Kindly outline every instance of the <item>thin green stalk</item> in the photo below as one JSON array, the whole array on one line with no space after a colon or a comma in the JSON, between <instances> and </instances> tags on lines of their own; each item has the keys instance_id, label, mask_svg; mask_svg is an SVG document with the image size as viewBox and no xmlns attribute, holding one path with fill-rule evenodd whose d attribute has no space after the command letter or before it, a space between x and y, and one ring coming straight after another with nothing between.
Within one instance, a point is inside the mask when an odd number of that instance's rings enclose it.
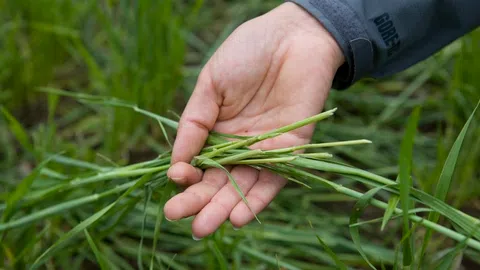
<instances>
[{"instance_id":1,"label":"thin green stalk","mask_svg":"<svg viewBox=\"0 0 480 270\"><path fill-rule=\"evenodd\" d=\"M412 113L409 118L404 136L402 140L399 161L399 177L398 175L400 190L400 201L403 213L408 213L411 207L410 189L412 188L411 173L412 169L413 151L413 146L419 118L420 114L420 109L418 106ZM403 228L402 232L405 239L403 243L403 267L410 267L414 261L413 254L413 248L414 246L411 238L406 235L410 234L411 229L410 222L407 215L403 215Z\"/></svg>"},{"instance_id":2,"label":"thin green stalk","mask_svg":"<svg viewBox=\"0 0 480 270\"><path fill-rule=\"evenodd\" d=\"M336 109L333 109L302 120L294 123L274 130L248 139L242 140L239 141L222 148L206 153L202 156L206 158L212 158L221 154L229 150L249 146L261 141L272 138L276 137L282 134L299 128L322 120L332 116Z\"/></svg>"},{"instance_id":3,"label":"thin green stalk","mask_svg":"<svg viewBox=\"0 0 480 270\"><path fill-rule=\"evenodd\" d=\"M332 154L328 153L308 153L304 154L300 154L298 155L299 157L310 158L319 159L332 158L333 156Z\"/></svg>"},{"instance_id":4,"label":"thin green stalk","mask_svg":"<svg viewBox=\"0 0 480 270\"><path fill-rule=\"evenodd\" d=\"M278 133L275 133L271 134L265 134L265 136L262 135L258 136L248 139L240 141L234 142L233 144L229 144L228 146L220 148L210 152L208 152L202 155L202 157L207 158L213 158L230 150L248 146L266 139L272 138L281 135ZM194 162L194 166L198 166L198 163Z\"/></svg>"},{"instance_id":5,"label":"thin green stalk","mask_svg":"<svg viewBox=\"0 0 480 270\"><path fill-rule=\"evenodd\" d=\"M336 173L344 175L353 175L362 177L374 181L379 184L384 185L395 185L396 182L384 177L356 168L338 164L318 160L314 160L299 158L289 162L293 165L301 167L306 168L322 171Z\"/></svg>"},{"instance_id":6,"label":"thin green stalk","mask_svg":"<svg viewBox=\"0 0 480 270\"><path fill-rule=\"evenodd\" d=\"M298 157L294 156L289 157L269 158L260 159L256 159L242 160L230 163L225 163L221 165L224 165L232 164L251 165L258 165L268 163L280 163L289 162L294 160Z\"/></svg>"},{"instance_id":7,"label":"thin green stalk","mask_svg":"<svg viewBox=\"0 0 480 270\"><path fill-rule=\"evenodd\" d=\"M87 204L94 202L111 195L116 194L129 188L135 185L136 181L132 181L118 186L112 189L99 194L95 194L76 199L55 205L22 217L9 222L0 224L0 231L4 231L13 228L25 225L47 217L56 214L78 207Z\"/></svg>"},{"instance_id":8,"label":"thin green stalk","mask_svg":"<svg viewBox=\"0 0 480 270\"><path fill-rule=\"evenodd\" d=\"M235 141L227 141L229 142L225 142L218 144L216 144L206 147L203 148L201 154L205 154L203 153L214 151L219 149L233 144L237 142ZM208 141L212 136L210 135L207 140L208 143L212 143L209 141Z\"/></svg>"},{"instance_id":9,"label":"thin green stalk","mask_svg":"<svg viewBox=\"0 0 480 270\"><path fill-rule=\"evenodd\" d=\"M100 173L95 176L90 177L81 179L77 179L73 180L69 183L68 182L67 188L82 186L88 184L109 180L116 178L123 178L137 176L164 171L168 169L171 166L169 164L165 165L151 168L147 168L131 170L118 169L104 173Z\"/></svg>"},{"instance_id":10,"label":"thin green stalk","mask_svg":"<svg viewBox=\"0 0 480 270\"><path fill-rule=\"evenodd\" d=\"M104 96L98 96L90 95L83 93L76 93L50 87L39 87L38 90L42 92L50 93L60 95L72 97L77 99L86 103L106 105L120 107L128 108L134 110L134 111L162 122L164 124L174 129L178 129L178 122L172 120L161 116L140 108L136 105L132 104L126 102L115 98Z\"/></svg>"},{"instance_id":11,"label":"thin green stalk","mask_svg":"<svg viewBox=\"0 0 480 270\"><path fill-rule=\"evenodd\" d=\"M115 168L112 170L119 170L117 169L128 170L132 170L149 167L154 167L169 164L172 157L168 156L167 157L155 159L148 161L137 163L129 165L119 168Z\"/></svg>"},{"instance_id":12,"label":"thin green stalk","mask_svg":"<svg viewBox=\"0 0 480 270\"><path fill-rule=\"evenodd\" d=\"M132 107L131 105L126 106L124 107L131 108L135 111L145 115L156 119L160 122L172 128L177 129L178 127L178 122L172 120L158 115L145 110L140 108L137 106L136 105Z\"/></svg>"},{"instance_id":13,"label":"thin green stalk","mask_svg":"<svg viewBox=\"0 0 480 270\"><path fill-rule=\"evenodd\" d=\"M26 201L33 202L46 196L57 193L57 192L69 190L73 188L77 188L88 184L97 183L118 178L123 178L130 177L139 176L151 173L166 171L170 166L169 164L161 166L155 167L130 170L123 168L116 169L106 172L102 172L90 177L73 179L73 180L67 183L61 184L33 193L29 195L25 196Z\"/></svg>"},{"instance_id":14,"label":"thin green stalk","mask_svg":"<svg viewBox=\"0 0 480 270\"><path fill-rule=\"evenodd\" d=\"M379 218L372 219L365 221L363 221L352 224L350 224L351 228L353 226L360 226L360 225L376 223L383 221L383 217L381 217ZM416 208L408 211L408 214L425 213L425 212L428 213L433 212L431 209L427 208ZM395 215L391 217L391 221L392 220L396 219L403 216L401 215Z\"/></svg>"},{"instance_id":15,"label":"thin green stalk","mask_svg":"<svg viewBox=\"0 0 480 270\"><path fill-rule=\"evenodd\" d=\"M256 149L258 150L245 151L242 153L241 153L234 155L227 156L227 157L216 160L214 160L220 164L231 164L245 159L254 156L259 155L263 153L263 152L264 151Z\"/></svg>"},{"instance_id":16,"label":"thin green stalk","mask_svg":"<svg viewBox=\"0 0 480 270\"><path fill-rule=\"evenodd\" d=\"M291 153L295 151L309 149L320 148L331 147L342 146L353 145L364 144L368 144L372 143L371 141L363 139L359 140L356 140L342 141L325 143L309 144L302 145L285 148L282 148L273 150L265 151L267 153L274 153L278 154L287 153Z\"/></svg>"},{"instance_id":17,"label":"thin green stalk","mask_svg":"<svg viewBox=\"0 0 480 270\"><path fill-rule=\"evenodd\" d=\"M299 270L300 268L285 262L278 261L274 258L265 254L261 253L250 247L246 246L243 244L238 244L236 247L240 250L246 254L250 256L266 262L270 264L275 266L279 265L285 269L294 270ZM228 244L232 244L233 243L233 239L226 237L222 239L224 240L223 241Z\"/></svg>"},{"instance_id":18,"label":"thin green stalk","mask_svg":"<svg viewBox=\"0 0 480 270\"><path fill-rule=\"evenodd\" d=\"M270 166L267 168L283 175L288 174L289 171L294 173L299 176L307 178L314 181L320 182L332 188L338 192L357 199L361 198L364 194L360 192L353 190L320 177L298 169L281 164L277 164L274 166ZM415 215L409 215L409 219L415 222L420 223L426 227L445 235L457 241L461 242L466 240L468 246L480 251L480 242L476 240L469 238L464 235L442 226L438 224L424 219ZM370 203L375 206L383 209L387 209L388 204L382 201L375 199L371 199ZM397 208L393 211L397 214L403 214L402 209Z\"/></svg>"},{"instance_id":19,"label":"thin green stalk","mask_svg":"<svg viewBox=\"0 0 480 270\"><path fill-rule=\"evenodd\" d=\"M460 153L464 139L475 114L477 110L480 105L480 100L459 134L452 147L448 155L439 178L438 184L437 184L434 196L440 200L445 201L450 188L453 176ZM422 262L425 253L432 234L430 230L427 230L425 233L422 244L419 261ZM433 212L428 214L428 220L433 222L437 222L440 217L439 213Z\"/></svg>"},{"instance_id":20,"label":"thin green stalk","mask_svg":"<svg viewBox=\"0 0 480 270\"><path fill-rule=\"evenodd\" d=\"M313 160L298 158L288 163L296 166L306 168L322 171L338 173L342 175L359 176L363 182L364 181L376 186L383 185L395 186L397 183L391 180L374 174L363 170L338 164L330 163L318 160ZM414 188L410 188L410 192L416 200L426 205L445 216L468 232L472 232L480 222L479 220L464 213L454 208L442 201L424 192ZM480 237L480 232L475 232L474 235L477 239ZM386 190L393 191L387 188Z\"/></svg>"}]
</instances>

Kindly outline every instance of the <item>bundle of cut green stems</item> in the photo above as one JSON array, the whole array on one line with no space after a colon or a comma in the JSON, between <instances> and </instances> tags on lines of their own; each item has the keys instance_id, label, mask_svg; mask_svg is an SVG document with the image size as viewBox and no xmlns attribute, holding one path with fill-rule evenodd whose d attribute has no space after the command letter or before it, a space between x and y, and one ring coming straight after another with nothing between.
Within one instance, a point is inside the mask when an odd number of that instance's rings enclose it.
<instances>
[{"instance_id":1,"label":"bundle of cut green stems","mask_svg":"<svg viewBox=\"0 0 480 270\"><path fill-rule=\"evenodd\" d=\"M480 230L476 230L480 221L445 203L440 196L433 196L413 187L410 181L404 181L401 173L396 181L347 165L334 161L331 154L319 149L369 143L371 142L365 139L348 141L309 144L273 150L253 150L248 147L263 140L270 139L298 128L318 122L334 115L334 109L257 136L244 137L212 132L208 138L207 143L199 155L192 160L192 165L202 169L217 168L224 170L232 184L248 206L248 201L224 165L246 165L261 170L267 169L285 178L308 188L310 183L319 183L335 192L358 199L350 219L350 230L352 238L360 252L368 261L361 249L358 228L362 223L359 219L365 207L370 204L385 211L385 217L375 221L386 222L393 218L403 218L408 231L410 221L426 227L429 235L434 231L457 241L464 246L480 251ZM169 180L166 173L170 166L171 151L168 151L152 160L122 167L100 168L89 168L93 171L81 177L70 178L60 175L48 168L49 163L69 159L60 155L52 155L44 161L26 178L19 184L17 189L5 204L0 206L2 217L0 225L0 237L12 230L19 227L33 224L48 217L81 208L101 200L110 199L110 203L98 210L62 236L33 263L32 268L37 268L75 237L84 232L104 217L110 215L123 206L124 202L140 196L145 189L163 189L164 201L171 196L174 186ZM80 102L127 108L152 118L158 122L167 139L167 128L175 130L178 122L141 109L126 102L108 97L93 96L45 88L44 91L54 94L74 97ZM371 189L364 193L319 176L318 172L335 174L352 179ZM69 200L31 212L23 210L45 201L60 194L69 194ZM27 189L39 174L58 180L52 185L43 188ZM397 200L385 201L374 198L379 191L388 193L390 197ZM444 216L453 226L454 230L438 224L439 215ZM90 195L75 197L75 189L91 189ZM419 216L420 212L428 212L428 218ZM413 204L421 205L421 208L411 208ZM109 230L105 228L104 235L108 234ZM397 208L399 200L402 206Z\"/></svg>"}]
</instances>

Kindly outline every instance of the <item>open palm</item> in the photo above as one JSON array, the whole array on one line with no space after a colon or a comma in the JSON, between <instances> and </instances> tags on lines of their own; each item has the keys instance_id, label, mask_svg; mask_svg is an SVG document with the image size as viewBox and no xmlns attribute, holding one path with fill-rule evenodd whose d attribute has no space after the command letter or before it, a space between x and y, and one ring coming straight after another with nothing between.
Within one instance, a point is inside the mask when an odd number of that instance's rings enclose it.
<instances>
[{"instance_id":1,"label":"open palm","mask_svg":"<svg viewBox=\"0 0 480 270\"><path fill-rule=\"evenodd\" d=\"M165 214L168 219L175 220L190 216L196 215L192 225L194 238L201 238L213 233L227 218L236 227L241 227L250 222L254 217L224 173L217 169L209 169L204 172L189 165L192 158L199 153L204 144L210 130L231 134L244 135L256 135L300 120L318 113L322 108L337 68L341 65L343 57L333 38L325 31L319 23L295 4L286 3L269 13L243 24L227 39L211 58L200 75L195 89L180 120L177 138L174 145L172 159L173 164L168 173L169 177L179 184L188 186L183 192L170 199L165 206ZM266 170L259 171L247 166L237 166L228 168L242 190L254 212L258 213L266 207L286 183L286 180ZM272 149L308 143L313 133L313 126L307 126L272 139L263 141L251 148Z\"/></svg>"}]
</instances>

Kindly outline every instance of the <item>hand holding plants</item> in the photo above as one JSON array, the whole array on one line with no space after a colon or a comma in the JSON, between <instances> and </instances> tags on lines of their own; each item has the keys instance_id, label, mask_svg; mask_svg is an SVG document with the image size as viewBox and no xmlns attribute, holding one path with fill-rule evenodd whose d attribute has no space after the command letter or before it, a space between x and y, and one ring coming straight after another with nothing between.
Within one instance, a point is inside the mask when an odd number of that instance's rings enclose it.
<instances>
[{"instance_id":1,"label":"hand holding plants","mask_svg":"<svg viewBox=\"0 0 480 270\"><path fill-rule=\"evenodd\" d=\"M210 131L241 135L256 135L303 119L316 114L321 111L336 71L344 61L342 53L332 36L327 32L317 20L293 3L285 3L268 13L243 24L222 44L202 70L193 93L181 117L172 156L173 165L168 172L168 176L177 183L187 187L183 192L170 199L165 206L165 214L168 219L175 220L196 215L192 225L194 238L202 238L212 233L228 218L235 227L242 227L251 221L254 217L228 179L225 173L218 169L209 169L203 172L189 164L193 157L200 152ZM254 212L258 213L266 207L286 183L286 180L266 170L258 171L248 166L238 166L228 168L242 190ZM310 125L275 138L258 143L251 148L272 149L308 143L312 137L314 127Z\"/></svg>"}]
</instances>

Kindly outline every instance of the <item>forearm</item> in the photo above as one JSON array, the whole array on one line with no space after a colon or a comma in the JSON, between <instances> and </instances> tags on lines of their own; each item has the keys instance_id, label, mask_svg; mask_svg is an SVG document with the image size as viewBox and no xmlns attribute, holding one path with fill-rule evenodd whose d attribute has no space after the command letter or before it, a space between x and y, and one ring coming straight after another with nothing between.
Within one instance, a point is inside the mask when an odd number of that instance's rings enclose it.
<instances>
[{"instance_id":1,"label":"forearm","mask_svg":"<svg viewBox=\"0 0 480 270\"><path fill-rule=\"evenodd\" d=\"M346 88L363 77L374 77L378 78L398 72L428 57L457 38L471 31L480 25L480 0L448 0L444 1L424 0L393 1L351 0L289 0L301 6L320 21L324 26L334 37L344 54L346 61L337 73L334 83L334 88L341 89Z\"/></svg>"}]
</instances>

